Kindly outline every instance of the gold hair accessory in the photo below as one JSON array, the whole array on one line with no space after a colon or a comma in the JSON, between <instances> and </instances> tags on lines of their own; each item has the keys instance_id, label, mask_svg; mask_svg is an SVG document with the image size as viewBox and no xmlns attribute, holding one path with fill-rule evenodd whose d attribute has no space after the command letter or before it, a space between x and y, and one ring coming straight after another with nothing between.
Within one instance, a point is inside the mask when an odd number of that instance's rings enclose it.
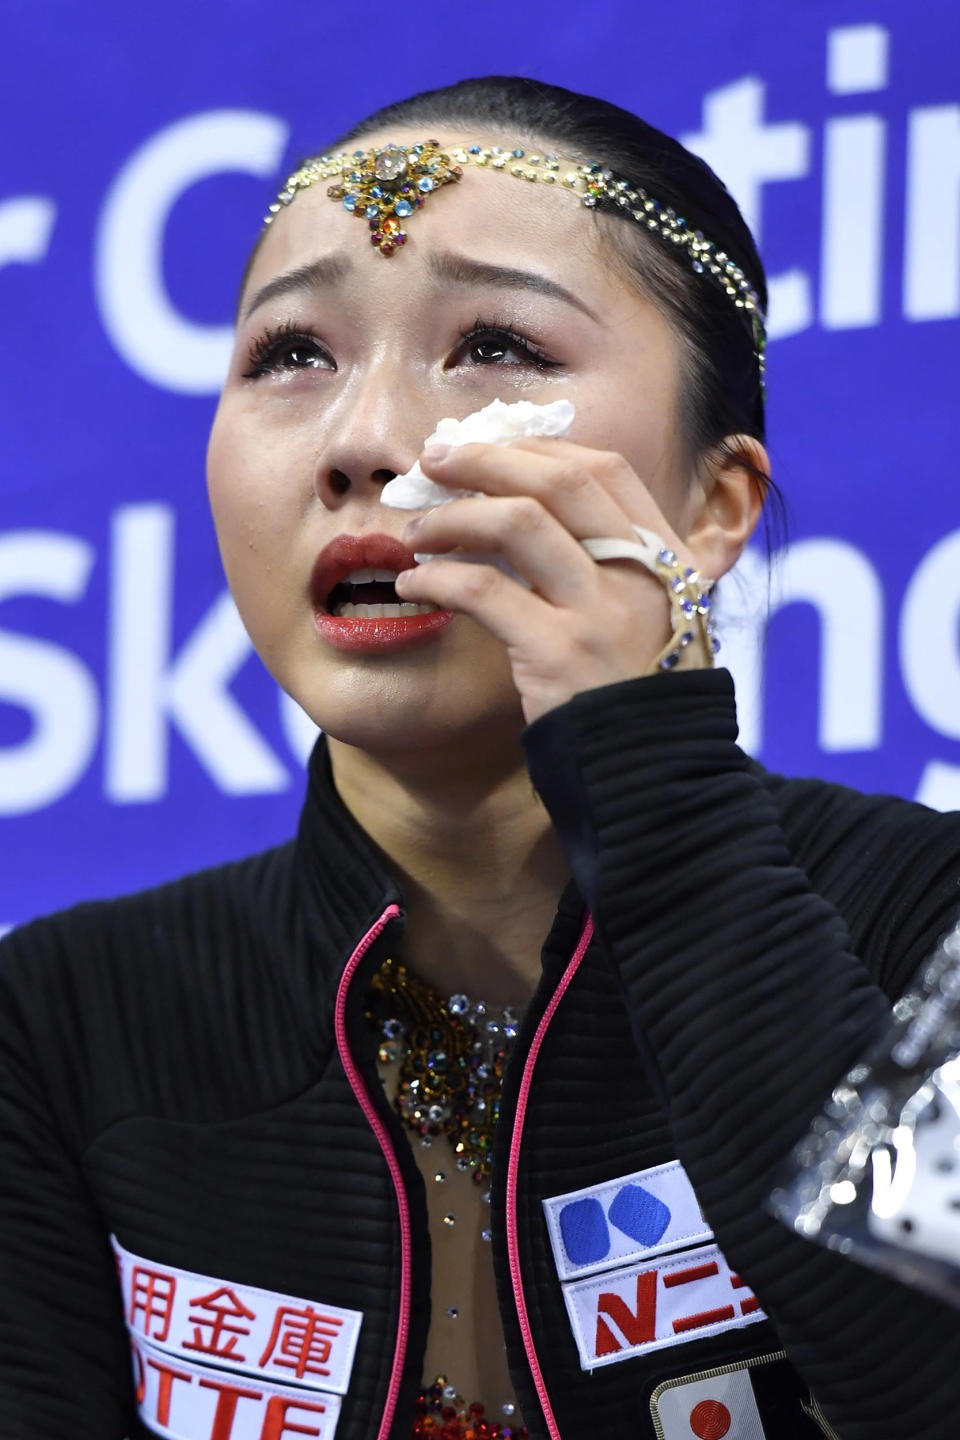
<instances>
[{"instance_id":1,"label":"gold hair accessory","mask_svg":"<svg viewBox=\"0 0 960 1440\"><path fill-rule=\"evenodd\" d=\"M597 561L632 559L644 565L666 588L670 603L672 634L668 643L652 662L651 671L681 668L713 668L720 643L714 632L710 593L715 582L701 576L696 569L682 566L678 557L655 532L632 525L640 543L610 538L581 540L582 547Z\"/></svg>"},{"instance_id":2,"label":"gold hair accessory","mask_svg":"<svg viewBox=\"0 0 960 1440\"><path fill-rule=\"evenodd\" d=\"M670 248L675 247L687 256L693 270L721 290L749 323L762 379L766 339L764 317L757 293L740 267L700 232L689 227L683 217L599 162L579 163L517 147L452 146L447 154L436 139L413 145L390 144L382 148L313 157L291 175L264 219L266 225L303 190L322 180L335 180L326 193L356 216L369 222L372 243L387 257L408 239L401 222L411 216L433 190L462 178L463 167L472 164L532 182L538 181L575 192L588 209L607 201Z\"/></svg>"},{"instance_id":3,"label":"gold hair accessory","mask_svg":"<svg viewBox=\"0 0 960 1440\"><path fill-rule=\"evenodd\" d=\"M320 156L309 160L288 178L285 187L269 210L264 223L269 224L282 207L290 204L298 192L322 180L335 179L337 183L328 187L327 194L355 216L368 221L371 243L387 258L408 239L401 223L420 208L429 194L446 184L460 180L463 170L441 151L435 139L411 146L389 145L381 149L357 150L352 155Z\"/></svg>"}]
</instances>

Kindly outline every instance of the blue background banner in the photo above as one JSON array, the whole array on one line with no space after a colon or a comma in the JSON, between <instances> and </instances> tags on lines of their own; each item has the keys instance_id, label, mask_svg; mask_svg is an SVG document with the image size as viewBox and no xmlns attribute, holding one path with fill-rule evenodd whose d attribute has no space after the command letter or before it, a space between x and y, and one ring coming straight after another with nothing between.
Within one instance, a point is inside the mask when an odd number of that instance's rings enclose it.
<instances>
[{"instance_id":1,"label":"blue background banner","mask_svg":"<svg viewBox=\"0 0 960 1440\"><path fill-rule=\"evenodd\" d=\"M203 449L227 355L237 280L279 178L358 118L387 101L476 73L523 73L611 99L682 138L724 177L758 232L772 290L768 382L770 454L792 518L769 593L762 550L752 550L723 593L726 653L738 679L744 744L770 767L903 794L945 809L960 805L960 508L955 475L960 426L957 386L960 288L960 9L954 0L908 6L888 0L734 0L676 6L488 0L482 7L230 3L78 6L55 0L0 5L3 142L0 146L0 301L3 317L0 483L0 925L89 896L117 893L271 844L293 832L312 729L260 668L224 588L203 485Z\"/></svg>"}]
</instances>

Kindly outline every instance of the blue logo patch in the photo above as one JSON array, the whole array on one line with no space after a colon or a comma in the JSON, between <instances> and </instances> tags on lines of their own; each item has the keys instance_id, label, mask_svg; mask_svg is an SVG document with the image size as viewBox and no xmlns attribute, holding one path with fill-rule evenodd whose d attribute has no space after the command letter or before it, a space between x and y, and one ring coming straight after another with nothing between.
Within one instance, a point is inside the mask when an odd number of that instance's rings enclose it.
<instances>
[{"instance_id":1,"label":"blue logo patch","mask_svg":"<svg viewBox=\"0 0 960 1440\"><path fill-rule=\"evenodd\" d=\"M655 1245L665 1233L672 1217L671 1209L654 1194L639 1185L629 1184L622 1188L613 1201L608 1212L610 1222L637 1242L645 1246Z\"/></svg>"},{"instance_id":2,"label":"blue logo patch","mask_svg":"<svg viewBox=\"0 0 960 1440\"><path fill-rule=\"evenodd\" d=\"M605 1257L610 1247L609 1231L603 1209L599 1201L593 1197L570 1202L560 1211L559 1220L564 1246L572 1261L577 1265L591 1264Z\"/></svg>"},{"instance_id":3,"label":"blue logo patch","mask_svg":"<svg viewBox=\"0 0 960 1440\"><path fill-rule=\"evenodd\" d=\"M636 1184L627 1184L617 1192L606 1215L600 1201L593 1197L576 1199L563 1206L558 1217L563 1243L570 1260L576 1265L590 1265L607 1258L612 1242L607 1221L642 1246L647 1247L655 1245L665 1233L671 1220L671 1209L653 1193Z\"/></svg>"},{"instance_id":4,"label":"blue logo patch","mask_svg":"<svg viewBox=\"0 0 960 1440\"><path fill-rule=\"evenodd\" d=\"M691 1186L679 1162L674 1161L542 1201L559 1277L563 1281L686 1245L702 1243L712 1238Z\"/></svg>"}]
</instances>

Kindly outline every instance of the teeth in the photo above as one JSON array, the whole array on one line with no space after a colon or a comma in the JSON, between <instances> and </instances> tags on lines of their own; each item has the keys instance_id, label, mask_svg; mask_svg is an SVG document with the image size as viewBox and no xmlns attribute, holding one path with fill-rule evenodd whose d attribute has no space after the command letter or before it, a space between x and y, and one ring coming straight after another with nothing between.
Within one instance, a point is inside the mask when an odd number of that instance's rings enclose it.
<instances>
[{"instance_id":1,"label":"teeth","mask_svg":"<svg viewBox=\"0 0 960 1440\"><path fill-rule=\"evenodd\" d=\"M356 585L377 582L393 583L396 579L398 571L369 568L362 568L354 571L346 577L343 583Z\"/></svg>"},{"instance_id":2,"label":"teeth","mask_svg":"<svg viewBox=\"0 0 960 1440\"><path fill-rule=\"evenodd\" d=\"M345 618L399 618L434 613L438 607L424 604L401 603L393 604L362 604L344 603L338 610L338 615Z\"/></svg>"}]
</instances>

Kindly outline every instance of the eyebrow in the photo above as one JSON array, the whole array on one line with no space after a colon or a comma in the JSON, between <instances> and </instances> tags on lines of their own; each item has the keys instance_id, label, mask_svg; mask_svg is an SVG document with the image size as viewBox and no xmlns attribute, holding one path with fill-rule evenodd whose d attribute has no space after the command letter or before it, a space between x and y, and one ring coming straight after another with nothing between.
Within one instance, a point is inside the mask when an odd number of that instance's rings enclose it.
<instances>
[{"instance_id":1,"label":"eyebrow","mask_svg":"<svg viewBox=\"0 0 960 1440\"><path fill-rule=\"evenodd\" d=\"M504 289L523 289L559 300L579 310L595 321L599 318L582 300L557 282L537 272L475 260L452 252L440 252L431 255L426 263L433 278L455 285ZM351 261L342 254L319 259L274 277L255 293L243 314L244 322L257 309L278 297L300 292L321 290L342 281L352 268Z\"/></svg>"},{"instance_id":2,"label":"eyebrow","mask_svg":"<svg viewBox=\"0 0 960 1440\"><path fill-rule=\"evenodd\" d=\"M352 262L341 254L321 258L275 277L256 292L242 317L244 321L258 308L276 298L298 292L320 290L342 281L352 267Z\"/></svg>"},{"instance_id":3,"label":"eyebrow","mask_svg":"<svg viewBox=\"0 0 960 1440\"><path fill-rule=\"evenodd\" d=\"M520 289L528 290L558 299L579 310L593 320L598 321L596 314L578 297L553 280L536 272L479 261L450 252L440 252L430 256L427 263L431 274L436 278L456 285Z\"/></svg>"}]
</instances>

